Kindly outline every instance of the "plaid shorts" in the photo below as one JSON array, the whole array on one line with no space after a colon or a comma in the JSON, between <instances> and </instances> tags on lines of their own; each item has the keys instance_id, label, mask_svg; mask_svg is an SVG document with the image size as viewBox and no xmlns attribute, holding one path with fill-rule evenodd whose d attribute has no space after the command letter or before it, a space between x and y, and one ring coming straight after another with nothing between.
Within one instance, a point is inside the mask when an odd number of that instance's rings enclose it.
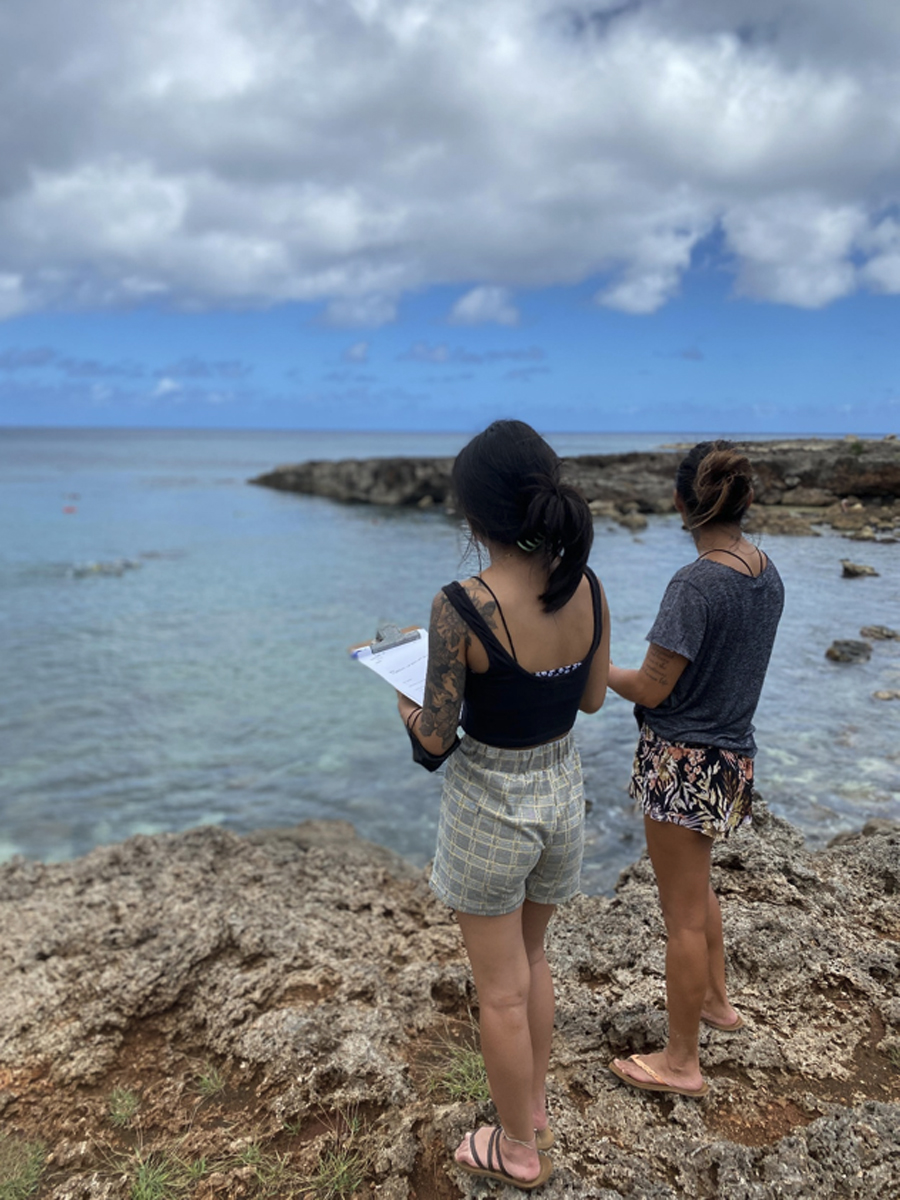
<instances>
[{"instance_id":1,"label":"plaid shorts","mask_svg":"<svg viewBox=\"0 0 900 1200\"><path fill-rule=\"evenodd\" d=\"M733 830L752 820L753 759L722 748L667 742L644 723L635 755L629 792L644 815L656 821L679 824L713 838L728 837Z\"/></svg>"},{"instance_id":2,"label":"plaid shorts","mask_svg":"<svg viewBox=\"0 0 900 1200\"><path fill-rule=\"evenodd\" d=\"M469 914L499 916L515 911L525 899L544 904L560 904L578 893L583 848L585 807L580 758L571 732L562 739L527 750L491 747L466 736L448 763L442 795L436 851L430 883L438 898L455 910Z\"/></svg>"}]
</instances>

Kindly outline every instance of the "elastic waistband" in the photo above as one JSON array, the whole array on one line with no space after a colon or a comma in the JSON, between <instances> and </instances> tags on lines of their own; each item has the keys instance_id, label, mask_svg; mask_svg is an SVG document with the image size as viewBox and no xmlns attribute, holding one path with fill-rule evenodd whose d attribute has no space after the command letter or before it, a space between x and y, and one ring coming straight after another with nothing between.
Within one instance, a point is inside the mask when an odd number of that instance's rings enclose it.
<instances>
[{"instance_id":1,"label":"elastic waistband","mask_svg":"<svg viewBox=\"0 0 900 1200\"><path fill-rule=\"evenodd\" d=\"M491 746L474 739L468 734L463 737L458 752L486 769L502 771L513 774L546 770L563 762L575 751L575 740L573 731L569 731L563 738L534 747L528 748L515 748Z\"/></svg>"}]
</instances>

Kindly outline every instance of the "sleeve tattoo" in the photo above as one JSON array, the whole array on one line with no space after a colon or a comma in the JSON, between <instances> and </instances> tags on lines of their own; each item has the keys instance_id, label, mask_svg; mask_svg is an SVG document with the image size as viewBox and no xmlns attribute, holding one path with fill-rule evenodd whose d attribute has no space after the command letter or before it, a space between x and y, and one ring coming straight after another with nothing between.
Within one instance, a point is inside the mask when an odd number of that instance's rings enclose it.
<instances>
[{"instance_id":1,"label":"sleeve tattoo","mask_svg":"<svg viewBox=\"0 0 900 1200\"><path fill-rule=\"evenodd\" d=\"M425 737L436 736L440 738L445 748L451 744L456 734L464 694L466 663L467 628L462 619L444 595L440 593L433 602L429 632L429 658L422 714L418 724L418 732Z\"/></svg>"}]
</instances>

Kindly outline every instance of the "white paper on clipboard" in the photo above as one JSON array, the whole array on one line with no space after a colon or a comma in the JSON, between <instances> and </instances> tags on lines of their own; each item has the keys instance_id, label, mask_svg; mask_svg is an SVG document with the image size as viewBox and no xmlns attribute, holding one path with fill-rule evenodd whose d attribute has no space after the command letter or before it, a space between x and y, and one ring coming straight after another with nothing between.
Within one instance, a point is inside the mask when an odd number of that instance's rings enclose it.
<instances>
[{"instance_id":1,"label":"white paper on clipboard","mask_svg":"<svg viewBox=\"0 0 900 1200\"><path fill-rule=\"evenodd\" d=\"M417 639L373 652L369 645L354 648L350 652L353 658L375 672L392 686L419 705L423 704L428 657L428 630L419 627Z\"/></svg>"}]
</instances>

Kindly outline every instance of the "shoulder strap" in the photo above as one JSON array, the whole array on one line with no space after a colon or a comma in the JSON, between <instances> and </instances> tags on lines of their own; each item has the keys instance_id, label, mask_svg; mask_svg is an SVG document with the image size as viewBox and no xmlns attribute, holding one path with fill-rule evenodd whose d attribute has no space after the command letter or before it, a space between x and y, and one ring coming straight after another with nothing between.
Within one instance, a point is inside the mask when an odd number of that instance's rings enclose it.
<instances>
[{"instance_id":1,"label":"shoulder strap","mask_svg":"<svg viewBox=\"0 0 900 1200\"><path fill-rule=\"evenodd\" d=\"M592 595L594 619L594 634L591 646L590 657L595 653L601 641L603 630L602 607L602 595L598 579L590 567L585 566L584 573L588 580Z\"/></svg>"},{"instance_id":2,"label":"shoulder strap","mask_svg":"<svg viewBox=\"0 0 900 1200\"><path fill-rule=\"evenodd\" d=\"M495 603L510 645L510 650L513 660L517 663L518 661L514 647L513 641L501 606L497 597L493 590L481 576L474 576L491 595Z\"/></svg>"},{"instance_id":3,"label":"shoulder strap","mask_svg":"<svg viewBox=\"0 0 900 1200\"><path fill-rule=\"evenodd\" d=\"M749 576L753 577L753 571L749 563L740 555L727 549L715 549L715 548L698 555L698 560L706 558L709 554L718 553L725 554L735 558L747 568L747 572ZM760 561L763 560L758 548L754 547L757 551Z\"/></svg>"},{"instance_id":4,"label":"shoulder strap","mask_svg":"<svg viewBox=\"0 0 900 1200\"><path fill-rule=\"evenodd\" d=\"M490 655L491 650L498 651L508 657L508 653L499 641L490 627L463 587L457 580L441 588L443 593L454 608L473 632L477 635Z\"/></svg>"}]
</instances>

